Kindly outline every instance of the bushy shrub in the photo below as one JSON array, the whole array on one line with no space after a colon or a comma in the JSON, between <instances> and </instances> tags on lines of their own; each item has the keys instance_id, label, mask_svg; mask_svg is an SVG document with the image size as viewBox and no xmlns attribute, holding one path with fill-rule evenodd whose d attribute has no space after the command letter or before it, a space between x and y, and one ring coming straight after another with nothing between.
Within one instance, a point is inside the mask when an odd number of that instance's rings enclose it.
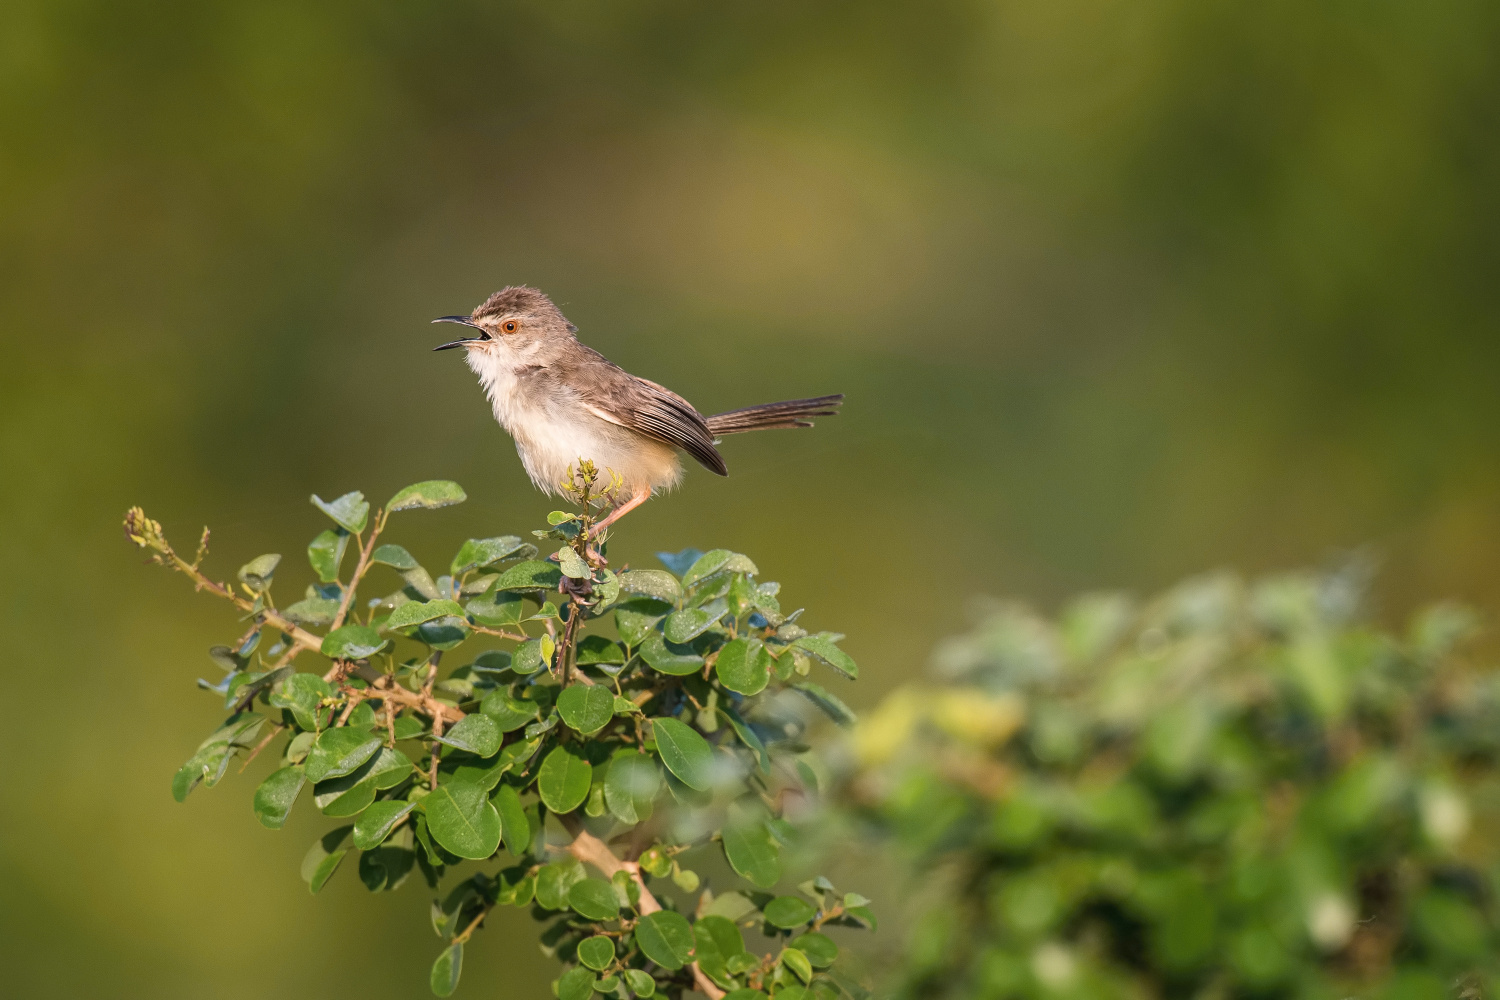
<instances>
[{"instance_id":1,"label":"bushy shrub","mask_svg":"<svg viewBox=\"0 0 1500 1000\"><path fill-rule=\"evenodd\" d=\"M896 691L860 727L856 805L917 861L924 881L944 885L914 925L897 995L915 998L1388 998L1489 997L1497 984L1497 822L1500 818L1500 676L1462 652L1474 618L1456 606L1436 606L1417 617L1405 635L1391 634L1360 618L1361 574L1350 570L1285 576L1248 585L1228 574L1191 581L1140 607L1119 596L1090 597L1070 605L1055 622L1016 605L994 605L975 629L938 649L931 682Z\"/></svg>"},{"instance_id":2,"label":"bushy shrub","mask_svg":"<svg viewBox=\"0 0 1500 1000\"><path fill-rule=\"evenodd\" d=\"M265 827L279 829L300 796L338 824L312 844L301 874L316 893L356 851L358 876L372 892L395 890L416 869L434 891L460 867L464 875L433 901L432 927L447 943L429 973L433 992L446 997L458 986L465 944L496 905L527 907L542 924L542 948L568 965L553 987L560 1000L684 995L691 990L733 1000L826 1000L863 991L839 972L828 926L873 926L867 900L818 878L780 896L780 845L794 836L783 806L813 792L802 736L806 720L786 702L804 697L842 722L852 718L839 700L809 677L816 665L852 679L858 671L831 633L807 633L748 557L724 550L663 556L669 569L610 570L601 537L590 540L597 510L612 498L588 464L568 484L577 510L554 512L536 538L559 546L549 559L518 535L466 540L436 579L404 547L384 541L388 518L403 511L444 507L466 499L457 483L416 483L373 514L360 492L316 503L334 522L306 547L315 580L295 603L281 605L271 596L281 556L264 555L239 568L237 588L203 573L208 531L190 563L138 507L125 517L128 538L241 613L243 635L210 653L225 671L219 683L200 682L228 713L175 776L172 792L180 802L198 785L216 786L236 757L253 758L279 741L280 764L253 793L254 813ZM741 884L715 896L683 862L714 840ZM359 600L356 590L373 583L384 596ZM467 662L452 671L440 666L457 655ZM668 878L683 902L662 891Z\"/></svg>"}]
</instances>

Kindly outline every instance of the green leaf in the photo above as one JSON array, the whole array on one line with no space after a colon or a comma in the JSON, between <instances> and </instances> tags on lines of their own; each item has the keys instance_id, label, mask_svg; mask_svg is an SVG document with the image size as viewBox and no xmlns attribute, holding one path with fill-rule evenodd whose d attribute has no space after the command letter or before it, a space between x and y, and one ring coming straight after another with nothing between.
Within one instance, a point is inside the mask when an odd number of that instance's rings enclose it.
<instances>
[{"instance_id":1,"label":"green leaf","mask_svg":"<svg viewBox=\"0 0 1500 1000\"><path fill-rule=\"evenodd\" d=\"M810 932L792 939L788 944L805 954L813 967L825 968L833 964L839 954L837 946L829 937L817 932Z\"/></svg>"},{"instance_id":2,"label":"green leaf","mask_svg":"<svg viewBox=\"0 0 1500 1000\"><path fill-rule=\"evenodd\" d=\"M779 957L780 962L800 978L804 983L810 981L812 977L812 968L808 957L798 949L788 947L783 949Z\"/></svg>"},{"instance_id":3,"label":"green leaf","mask_svg":"<svg viewBox=\"0 0 1500 1000\"><path fill-rule=\"evenodd\" d=\"M590 635L583 638L577 645L575 663L580 666L598 664L623 664L626 660L624 651L617 642L600 635Z\"/></svg>"},{"instance_id":4,"label":"green leaf","mask_svg":"<svg viewBox=\"0 0 1500 1000\"><path fill-rule=\"evenodd\" d=\"M465 492L457 483L446 480L434 480L416 483L401 490L387 503L387 512L394 512L415 509L436 509L464 502L467 498Z\"/></svg>"},{"instance_id":5,"label":"green leaf","mask_svg":"<svg viewBox=\"0 0 1500 1000\"><path fill-rule=\"evenodd\" d=\"M508 853L519 858L524 854L530 843L531 832L528 820L516 789L510 785L500 784L491 799L501 819L503 837Z\"/></svg>"},{"instance_id":6,"label":"green leaf","mask_svg":"<svg viewBox=\"0 0 1500 1000\"><path fill-rule=\"evenodd\" d=\"M842 726L853 726L857 721L857 716L846 704L819 685L812 682L803 681L790 685L800 692L817 706L835 722Z\"/></svg>"},{"instance_id":7,"label":"green leaf","mask_svg":"<svg viewBox=\"0 0 1500 1000\"><path fill-rule=\"evenodd\" d=\"M345 530L325 529L308 545L307 552L309 561L320 581L329 584L338 580L340 565L346 549L350 534Z\"/></svg>"},{"instance_id":8,"label":"green leaf","mask_svg":"<svg viewBox=\"0 0 1500 1000\"><path fill-rule=\"evenodd\" d=\"M715 896L704 914L721 916L733 922L741 922L753 914L758 913L758 907L742 893L731 890Z\"/></svg>"},{"instance_id":9,"label":"green leaf","mask_svg":"<svg viewBox=\"0 0 1500 1000\"><path fill-rule=\"evenodd\" d=\"M730 991L722 1000L767 1000L767 996L764 992L748 988L743 988ZM796 990L801 991L801 987L793 987L789 989L784 989L778 996L783 997L787 1000L794 1000L791 991Z\"/></svg>"},{"instance_id":10,"label":"green leaf","mask_svg":"<svg viewBox=\"0 0 1500 1000\"><path fill-rule=\"evenodd\" d=\"M562 574L573 579L586 579L590 577L591 573L588 565L571 546L564 546L557 551L559 569Z\"/></svg>"},{"instance_id":11,"label":"green leaf","mask_svg":"<svg viewBox=\"0 0 1500 1000\"><path fill-rule=\"evenodd\" d=\"M283 767L269 775L256 789L253 799L253 808L258 821L264 826L271 829L280 829L284 824L306 780L303 768L299 766Z\"/></svg>"},{"instance_id":12,"label":"green leaf","mask_svg":"<svg viewBox=\"0 0 1500 1000\"><path fill-rule=\"evenodd\" d=\"M570 747L558 746L548 753L538 770L537 787L542 801L551 812L561 815L573 811L587 798L592 780L592 766Z\"/></svg>"},{"instance_id":13,"label":"green leaf","mask_svg":"<svg viewBox=\"0 0 1500 1000\"><path fill-rule=\"evenodd\" d=\"M791 929L810 922L816 915L814 907L800 897L794 896L781 896L769 901L763 909L766 922L777 928Z\"/></svg>"},{"instance_id":14,"label":"green leaf","mask_svg":"<svg viewBox=\"0 0 1500 1000\"><path fill-rule=\"evenodd\" d=\"M474 754L485 759L497 753L501 746L502 738L501 730L494 720L481 712L467 715L440 737L434 737L437 741Z\"/></svg>"},{"instance_id":15,"label":"green leaf","mask_svg":"<svg viewBox=\"0 0 1500 1000\"><path fill-rule=\"evenodd\" d=\"M465 615L464 609L453 600L441 599L424 602L412 601L401 605L395 609L385 623L385 627L392 630L411 627L440 618L455 616L461 618Z\"/></svg>"},{"instance_id":16,"label":"green leaf","mask_svg":"<svg viewBox=\"0 0 1500 1000\"><path fill-rule=\"evenodd\" d=\"M688 547L677 553L671 553L658 551L655 556L674 574L680 577L686 573L703 554L699 549Z\"/></svg>"},{"instance_id":17,"label":"green leaf","mask_svg":"<svg viewBox=\"0 0 1500 1000\"><path fill-rule=\"evenodd\" d=\"M294 623L313 626L326 626L332 623L340 605L338 600L314 597L301 600L280 610L282 615Z\"/></svg>"},{"instance_id":18,"label":"green leaf","mask_svg":"<svg viewBox=\"0 0 1500 1000\"><path fill-rule=\"evenodd\" d=\"M550 665L550 655L544 657L543 648L543 639L551 639L547 636L537 639L531 639L521 643L513 650L511 668L518 675L527 676L543 669Z\"/></svg>"},{"instance_id":19,"label":"green leaf","mask_svg":"<svg viewBox=\"0 0 1500 1000\"><path fill-rule=\"evenodd\" d=\"M411 634L411 637L437 650L449 650L463 642L471 633L471 627L466 618L459 616L448 616L419 624Z\"/></svg>"},{"instance_id":20,"label":"green leaf","mask_svg":"<svg viewBox=\"0 0 1500 1000\"><path fill-rule=\"evenodd\" d=\"M373 759L366 765L369 769L368 774L377 789L387 789L397 786L412 773L412 762L399 750L382 746Z\"/></svg>"},{"instance_id":21,"label":"green leaf","mask_svg":"<svg viewBox=\"0 0 1500 1000\"><path fill-rule=\"evenodd\" d=\"M726 985L733 985L725 956L721 953L709 930L702 926L700 921L693 925L695 941L694 959L702 973L715 982Z\"/></svg>"},{"instance_id":22,"label":"green leaf","mask_svg":"<svg viewBox=\"0 0 1500 1000\"><path fill-rule=\"evenodd\" d=\"M366 525L370 506L362 492L352 491L332 501L324 501L316 495L311 496L311 502L343 528L353 534L357 534L363 531Z\"/></svg>"},{"instance_id":23,"label":"green leaf","mask_svg":"<svg viewBox=\"0 0 1500 1000\"><path fill-rule=\"evenodd\" d=\"M504 905L525 906L531 903L534 897L536 881L535 876L527 874L526 866L517 866L500 871L496 876L497 894L497 902Z\"/></svg>"},{"instance_id":24,"label":"green leaf","mask_svg":"<svg viewBox=\"0 0 1500 1000\"><path fill-rule=\"evenodd\" d=\"M661 778L655 760L647 754L624 752L612 760L606 773L604 788L605 801L611 813L623 822L633 824L649 819L652 813L652 803L661 790Z\"/></svg>"},{"instance_id":25,"label":"green leaf","mask_svg":"<svg viewBox=\"0 0 1500 1000\"><path fill-rule=\"evenodd\" d=\"M615 607L615 623L621 639L627 645L633 647L637 646L652 633L655 627L671 610L671 605L652 598L642 598L623 602Z\"/></svg>"},{"instance_id":26,"label":"green leaf","mask_svg":"<svg viewBox=\"0 0 1500 1000\"><path fill-rule=\"evenodd\" d=\"M320 651L325 656L331 659L354 660L364 659L378 652L387 645L386 640L381 639L375 629L366 625L350 624L334 630L324 637Z\"/></svg>"},{"instance_id":27,"label":"green leaf","mask_svg":"<svg viewBox=\"0 0 1500 1000\"><path fill-rule=\"evenodd\" d=\"M274 707L290 709L298 725L307 731L319 728L319 707L322 700L333 694L332 687L317 674L295 673L280 681L274 686L268 697L269 703ZM325 725L328 710L323 711Z\"/></svg>"},{"instance_id":28,"label":"green leaf","mask_svg":"<svg viewBox=\"0 0 1500 1000\"><path fill-rule=\"evenodd\" d=\"M315 782L350 774L373 756L380 748L382 740L367 729L351 727L342 727L327 730L320 734L309 753L305 765L307 779Z\"/></svg>"},{"instance_id":29,"label":"green leaf","mask_svg":"<svg viewBox=\"0 0 1500 1000\"><path fill-rule=\"evenodd\" d=\"M747 696L753 696L764 690L769 682L771 657L764 649L762 642L758 639L739 638L729 642L720 649L715 665L715 671L720 681L728 690Z\"/></svg>"},{"instance_id":30,"label":"green leaf","mask_svg":"<svg viewBox=\"0 0 1500 1000\"><path fill-rule=\"evenodd\" d=\"M326 780L314 786L314 804L319 810L332 817L347 817L359 814L374 801L376 793L374 781L369 777L368 765L351 774Z\"/></svg>"},{"instance_id":31,"label":"green leaf","mask_svg":"<svg viewBox=\"0 0 1500 1000\"><path fill-rule=\"evenodd\" d=\"M759 770L764 774L769 775L771 770L771 758L764 744L751 727L747 724L736 710L727 706L721 706L718 711L729 721L739 740L749 749L756 754Z\"/></svg>"},{"instance_id":32,"label":"green leaf","mask_svg":"<svg viewBox=\"0 0 1500 1000\"><path fill-rule=\"evenodd\" d=\"M558 1000L588 1000L594 994L597 983L594 974L588 969L581 966L577 966L565 972L557 981L557 989L556 993Z\"/></svg>"},{"instance_id":33,"label":"green leaf","mask_svg":"<svg viewBox=\"0 0 1500 1000\"><path fill-rule=\"evenodd\" d=\"M683 576L682 585L685 590L725 570L734 554L728 550L716 549L706 553L697 559Z\"/></svg>"},{"instance_id":34,"label":"green leaf","mask_svg":"<svg viewBox=\"0 0 1500 1000\"><path fill-rule=\"evenodd\" d=\"M643 916L638 923L636 930L636 941L647 958L664 968L674 971L682 968L691 961L695 944L692 927L681 914L665 909Z\"/></svg>"},{"instance_id":35,"label":"green leaf","mask_svg":"<svg viewBox=\"0 0 1500 1000\"><path fill-rule=\"evenodd\" d=\"M427 724L420 718L410 715L401 715L395 720L394 731L397 742L416 738L428 730Z\"/></svg>"},{"instance_id":36,"label":"green leaf","mask_svg":"<svg viewBox=\"0 0 1500 1000\"><path fill-rule=\"evenodd\" d=\"M454 993L459 983L462 969L463 943L458 941L445 949L434 962L430 972L429 983L433 994L438 997L448 997Z\"/></svg>"},{"instance_id":37,"label":"green leaf","mask_svg":"<svg viewBox=\"0 0 1500 1000\"><path fill-rule=\"evenodd\" d=\"M476 539L467 539L450 564L450 575L456 578L475 569L485 568L501 561L529 547L518 536L501 536L492 538Z\"/></svg>"},{"instance_id":38,"label":"green leaf","mask_svg":"<svg viewBox=\"0 0 1500 1000\"><path fill-rule=\"evenodd\" d=\"M493 720L502 733L512 732L536 720L538 713L538 705L534 702L513 698L508 691L498 689L486 695L481 704L481 712Z\"/></svg>"},{"instance_id":39,"label":"green leaf","mask_svg":"<svg viewBox=\"0 0 1500 1000\"><path fill-rule=\"evenodd\" d=\"M471 671L483 675L496 675L510 669L511 659L510 653L502 650L489 650L477 656L471 667Z\"/></svg>"},{"instance_id":40,"label":"green leaf","mask_svg":"<svg viewBox=\"0 0 1500 1000\"><path fill-rule=\"evenodd\" d=\"M294 671L292 667L284 667L277 670L260 673L245 673L236 675L227 682L228 693L225 702L226 708L234 708L238 706L247 706L254 697L283 680L293 675Z\"/></svg>"},{"instance_id":41,"label":"green leaf","mask_svg":"<svg viewBox=\"0 0 1500 1000\"><path fill-rule=\"evenodd\" d=\"M268 554L259 556L239 568L237 575L238 579L253 591L260 593L270 586L276 568L281 558L280 554Z\"/></svg>"},{"instance_id":42,"label":"green leaf","mask_svg":"<svg viewBox=\"0 0 1500 1000\"><path fill-rule=\"evenodd\" d=\"M398 822L402 820L414 807L416 803L400 800L382 800L369 806L355 823L352 838L354 846L364 851L369 851L379 846Z\"/></svg>"},{"instance_id":43,"label":"green leaf","mask_svg":"<svg viewBox=\"0 0 1500 1000\"><path fill-rule=\"evenodd\" d=\"M439 781L453 780L477 784L487 792L491 792L500 782L505 774L513 767L514 761L503 753L498 753L489 758L475 758L466 754L464 760L455 767L449 776L440 771Z\"/></svg>"},{"instance_id":44,"label":"green leaf","mask_svg":"<svg viewBox=\"0 0 1500 1000\"><path fill-rule=\"evenodd\" d=\"M723 916L715 915L707 915L697 919L694 930L710 937L721 956L726 959L746 951L740 928L731 920Z\"/></svg>"},{"instance_id":45,"label":"green leaf","mask_svg":"<svg viewBox=\"0 0 1500 1000\"><path fill-rule=\"evenodd\" d=\"M553 591L557 589L562 575L560 568L552 562L531 560L518 563L507 568L491 586L495 591Z\"/></svg>"},{"instance_id":46,"label":"green leaf","mask_svg":"<svg viewBox=\"0 0 1500 1000\"><path fill-rule=\"evenodd\" d=\"M536 887L536 901L546 909L559 910L567 908L568 893L572 886L587 876L582 864L570 858L543 866L537 874Z\"/></svg>"},{"instance_id":47,"label":"green leaf","mask_svg":"<svg viewBox=\"0 0 1500 1000\"><path fill-rule=\"evenodd\" d=\"M481 595L469 601L465 606L466 613L480 624L493 628L504 628L518 625L526 618L524 602L519 593L495 590L492 583L490 588Z\"/></svg>"},{"instance_id":48,"label":"green leaf","mask_svg":"<svg viewBox=\"0 0 1500 1000\"><path fill-rule=\"evenodd\" d=\"M637 997L648 998L654 995L656 986L655 980L647 973L642 970L630 968L624 971L624 977L631 991Z\"/></svg>"},{"instance_id":49,"label":"green leaf","mask_svg":"<svg viewBox=\"0 0 1500 1000\"><path fill-rule=\"evenodd\" d=\"M727 860L734 871L758 887L771 888L780 880L781 874L778 849L771 839L763 824L748 817L742 817L727 824L722 833L722 843Z\"/></svg>"},{"instance_id":50,"label":"green leaf","mask_svg":"<svg viewBox=\"0 0 1500 1000\"><path fill-rule=\"evenodd\" d=\"M360 853L358 872L363 883L370 892L393 891L400 887L417 863L413 847L414 837L410 825L397 829L380 847Z\"/></svg>"},{"instance_id":51,"label":"green leaf","mask_svg":"<svg viewBox=\"0 0 1500 1000\"><path fill-rule=\"evenodd\" d=\"M714 761L712 748L700 734L679 720L668 718L657 718L652 720L654 736L658 751L664 764L683 783L698 791L707 791L712 785Z\"/></svg>"},{"instance_id":52,"label":"green leaf","mask_svg":"<svg viewBox=\"0 0 1500 1000\"><path fill-rule=\"evenodd\" d=\"M703 657L686 649L673 649L668 646L660 633L652 632L640 645L639 654L645 662L659 673L676 676L686 676L697 672L703 667Z\"/></svg>"},{"instance_id":53,"label":"green leaf","mask_svg":"<svg viewBox=\"0 0 1500 1000\"><path fill-rule=\"evenodd\" d=\"M564 723L570 728L585 736L591 736L603 729L614 718L614 693L609 689L599 685L572 684L565 688L558 697L556 705Z\"/></svg>"},{"instance_id":54,"label":"green leaf","mask_svg":"<svg viewBox=\"0 0 1500 1000\"><path fill-rule=\"evenodd\" d=\"M651 597L669 604L675 604L681 599L682 589L675 577L665 571L655 570L630 570L619 575L620 588L624 591Z\"/></svg>"},{"instance_id":55,"label":"green leaf","mask_svg":"<svg viewBox=\"0 0 1500 1000\"><path fill-rule=\"evenodd\" d=\"M614 960L616 951L613 941L608 937L601 935L595 935L580 942L577 947L577 953L580 963L599 972L605 970Z\"/></svg>"},{"instance_id":56,"label":"green leaf","mask_svg":"<svg viewBox=\"0 0 1500 1000\"><path fill-rule=\"evenodd\" d=\"M382 544L373 551L370 562L387 565L404 572L420 568L420 565L403 546L392 544Z\"/></svg>"},{"instance_id":57,"label":"green leaf","mask_svg":"<svg viewBox=\"0 0 1500 1000\"><path fill-rule=\"evenodd\" d=\"M568 903L574 911L591 920L600 921L612 919L618 915L620 904L613 885L609 882L598 878L585 878L573 885L568 892Z\"/></svg>"},{"instance_id":58,"label":"green leaf","mask_svg":"<svg viewBox=\"0 0 1500 1000\"><path fill-rule=\"evenodd\" d=\"M858 669L854 660L824 635L805 635L792 642L793 647L804 650L852 680L858 677Z\"/></svg>"},{"instance_id":59,"label":"green leaf","mask_svg":"<svg viewBox=\"0 0 1500 1000\"><path fill-rule=\"evenodd\" d=\"M317 840L304 858L301 867L301 876L308 884L312 893L319 892L336 870L349 849L343 845L353 826L345 825L328 832Z\"/></svg>"},{"instance_id":60,"label":"green leaf","mask_svg":"<svg viewBox=\"0 0 1500 1000\"><path fill-rule=\"evenodd\" d=\"M720 616L711 611L698 608L690 608L677 611L667 616L663 624L664 635L667 642L681 645L688 643L714 625Z\"/></svg>"},{"instance_id":61,"label":"green leaf","mask_svg":"<svg viewBox=\"0 0 1500 1000\"><path fill-rule=\"evenodd\" d=\"M498 848L501 837L501 819L495 808L488 800L485 789L473 782L452 781L437 788L422 800L430 832L440 845L459 857L480 860L490 857Z\"/></svg>"}]
</instances>

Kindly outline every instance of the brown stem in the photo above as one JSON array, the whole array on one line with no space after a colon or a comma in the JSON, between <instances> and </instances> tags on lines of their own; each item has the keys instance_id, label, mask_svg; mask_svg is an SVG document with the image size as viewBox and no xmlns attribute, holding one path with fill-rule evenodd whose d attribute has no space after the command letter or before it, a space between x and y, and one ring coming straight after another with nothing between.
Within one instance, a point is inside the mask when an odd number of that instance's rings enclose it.
<instances>
[{"instance_id":1,"label":"brown stem","mask_svg":"<svg viewBox=\"0 0 1500 1000\"><path fill-rule=\"evenodd\" d=\"M482 922L487 916L493 907L493 904L486 904L479 914L464 928L464 930L454 937L453 944L457 945L465 943Z\"/></svg>"},{"instance_id":2,"label":"brown stem","mask_svg":"<svg viewBox=\"0 0 1500 1000\"><path fill-rule=\"evenodd\" d=\"M286 727L279 723L275 723L272 727L270 731L252 750L240 768L238 773L243 773L244 771L260 752Z\"/></svg>"},{"instance_id":3,"label":"brown stem","mask_svg":"<svg viewBox=\"0 0 1500 1000\"><path fill-rule=\"evenodd\" d=\"M523 633L514 633L502 630L490 628L470 622L469 627L476 633L517 641L526 641L529 637Z\"/></svg>"},{"instance_id":4,"label":"brown stem","mask_svg":"<svg viewBox=\"0 0 1500 1000\"><path fill-rule=\"evenodd\" d=\"M385 525L387 513L383 509L377 512L369 537L361 548L360 556L350 581L344 592L338 611L333 620L331 629L338 629L343 623L353 600L357 587L368 567L375 544Z\"/></svg>"},{"instance_id":5,"label":"brown stem","mask_svg":"<svg viewBox=\"0 0 1500 1000\"><path fill-rule=\"evenodd\" d=\"M569 682L570 670L578 623L580 618L580 607L576 600L572 600L569 618L564 630L562 640L559 645L557 656L561 682L565 687Z\"/></svg>"}]
</instances>

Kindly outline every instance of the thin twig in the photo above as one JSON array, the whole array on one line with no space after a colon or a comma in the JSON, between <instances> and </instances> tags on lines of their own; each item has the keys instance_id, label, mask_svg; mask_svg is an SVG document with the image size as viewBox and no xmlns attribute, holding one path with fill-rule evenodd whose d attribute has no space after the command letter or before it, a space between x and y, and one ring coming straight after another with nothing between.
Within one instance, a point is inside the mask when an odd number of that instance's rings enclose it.
<instances>
[{"instance_id":1,"label":"thin twig","mask_svg":"<svg viewBox=\"0 0 1500 1000\"><path fill-rule=\"evenodd\" d=\"M517 641L525 641L530 637L523 633L513 633L502 630L490 628L472 622L468 625L474 632L482 634Z\"/></svg>"},{"instance_id":2,"label":"thin twig","mask_svg":"<svg viewBox=\"0 0 1500 1000\"><path fill-rule=\"evenodd\" d=\"M465 928L462 932L455 936L452 943L456 945L465 943L486 917L493 908L494 903L487 903L480 912Z\"/></svg>"},{"instance_id":3,"label":"thin twig","mask_svg":"<svg viewBox=\"0 0 1500 1000\"><path fill-rule=\"evenodd\" d=\"M252 750L247 756L238 773L242 773L263 749L286 727L279 723L275 723L270 731Z\"/></svg>"},{"instance_id":4,"label":"thin twig","mask_svg":"<svg viewBox=\"0 0 1500 1000\"><path fill-rule=\"evenodd\" d=\"M357 588L368 567L375 543L385 526L387 512L382 508L377 513L368 538L361 548L360 556L350 581L344 592L338 611L333 620L330 630L339 628L343 623L351 605Z\"/></svg>"}]
</instances>

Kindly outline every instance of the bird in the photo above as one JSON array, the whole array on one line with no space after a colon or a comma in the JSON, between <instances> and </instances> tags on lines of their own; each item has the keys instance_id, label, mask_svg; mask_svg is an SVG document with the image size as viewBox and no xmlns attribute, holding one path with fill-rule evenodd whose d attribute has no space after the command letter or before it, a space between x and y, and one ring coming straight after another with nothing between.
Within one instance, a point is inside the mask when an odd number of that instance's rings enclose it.
<instances>
[{"instance_id":1,"label":"bird","mask_svg":"<svg viewBox=\"0 0 1500 1000\"><path fill-rule=\"evenodd\" d=\"M843 393L771 403L705 416L683 397L655 382L630 374L578 340L577 329L545 293L527 285L515 285L498 290L467 315L442 316L431 322L465 325L475 332L433 348L438 351L462 348L491 405L494 416L513 439L529 479L544 493L561 496L572 481L572 469L585 460L620 477L620 487L613 510L593 528L596 535L659 491L674 488L682 477L681 451L712 472L725 477L729 470L717 447L722 436L766 429L812 427L812 418L837 415Z\"/></svg>"}]
</instances>

